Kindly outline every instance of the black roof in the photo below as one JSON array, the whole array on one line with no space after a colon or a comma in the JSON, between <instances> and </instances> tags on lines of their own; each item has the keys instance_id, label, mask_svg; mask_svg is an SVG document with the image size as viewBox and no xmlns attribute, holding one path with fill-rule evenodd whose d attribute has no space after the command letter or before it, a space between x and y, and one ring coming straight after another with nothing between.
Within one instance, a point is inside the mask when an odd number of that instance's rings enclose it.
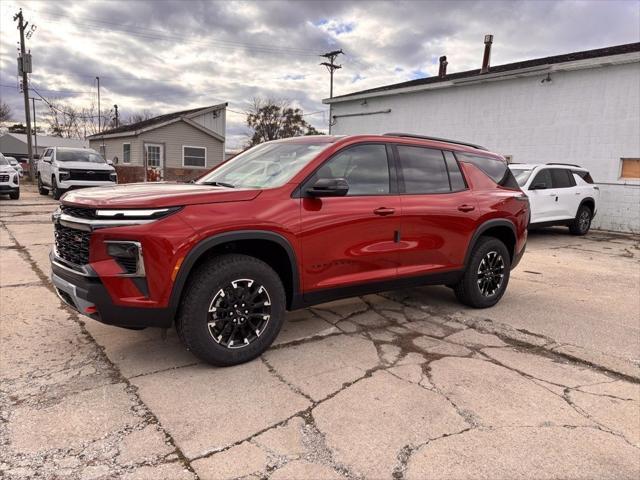
<instances>
[{"instance_id":1,"label":"black roof","mask_svg":"<svg viewBox=\"0 0 640 480\"><path fill-rule=\"evenodd\" d=\"M207 107L202 107L174 112L157 116L138 122L103 131L97 134L92 135L86 138L95 138L105 135L128 132L132 132L149 127L155 124L163 123L180 117L213 107L212 105ZM220 105L220 108L227 104Z\"/></svg>"},{"instance_id":2,"label":"black roof","mask_svg":"<svg viewBox=\"0 0 640 480\"><path fill-rule=\"evenodd\" d=\"M601 57L631 53L640 51L640 42L633 43L571 53L535 59L490 67L489 73L498 73L511 71L545 65L555 64ZM476 76L480 76L480 69L475 69L466 71L448 74L443 78L434 76L393 84L360 91L334 97L333 99L350 97L355 95L380 92L409 87L431 84L472 77Z\"/></svg>"}]
</instances>

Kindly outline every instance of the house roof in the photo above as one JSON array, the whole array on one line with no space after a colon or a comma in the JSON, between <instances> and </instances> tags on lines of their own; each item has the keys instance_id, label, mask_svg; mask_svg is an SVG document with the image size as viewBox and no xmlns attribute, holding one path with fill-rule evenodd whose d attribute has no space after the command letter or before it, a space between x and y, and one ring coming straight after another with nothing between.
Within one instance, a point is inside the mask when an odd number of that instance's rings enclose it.
<instances>
[{"instance_id":1,"label":"house roof","mask_svg":"<svg viewBox=\"0 0 640 480\"><path fill-rule=\"evenodd\" d=\"M80 139L74 139L52 136L37 135L38 148L47 147L75 147L80 148L89 146L87 141ZM27 134L12 133L8 132L1 137L8 136L12 137L22 143L27 144Z\"/></svg>"},{"instance_id":2,"label":"house roof","mask_svg":"<svg viewBox=\"0 0 640 480\"><path fill-rule=\"evenodd\" d=\"M582 51L559 55L540 58L490 67L489 73L483 74L477 69L448 74L443 77L433 76L359 91L323 100L323 103L330 103L351 97L356 96L420 86L434 84L475 77L482 78L490 74L505 73L529 68L604 57L640 52L640 42Z\"/></svg>"},{"instance_id":3,"label":"house roof","mask_svg":"<svg viewBox=\"0 0 640 480\"><path fill-rule=\"evenodd\" d=\"M223 103L206 107L202 107L185 110L164 114L131 124L125 125L104 131L87 137L89 139L93 139L111 135L121 136L126 133L132 135L136 135L143 131L150 130L183 119L189 120L192 118L208 111L220 110L224 108L229 104Z\"/></svg>"}]
</instances>

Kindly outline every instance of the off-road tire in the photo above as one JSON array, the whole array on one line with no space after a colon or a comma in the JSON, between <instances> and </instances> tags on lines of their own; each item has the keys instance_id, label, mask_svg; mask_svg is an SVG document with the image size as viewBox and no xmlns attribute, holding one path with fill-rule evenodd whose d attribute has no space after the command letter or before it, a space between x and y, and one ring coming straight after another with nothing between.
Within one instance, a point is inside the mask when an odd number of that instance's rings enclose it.
<instances>
[{"instance_id":1,"label":"off-road tire","mask_svg":"<svg viewBox=\"0 0 640 480\"><path fill-rule=\"evenodd\" d=\"M464 274L459 283L455 286L454 291L457 298L461 303L474 308L487 308L496 304L501 298L505 292L508 284L510 271L510 254L503 242L496 238L487 236L485 237L480 237L475 245ZM482 261L490 252L494 252L501 257L503 268L503 275L501 284L497 289L494 294L488 296L483 294L478 283L479 278L478 271Z\"/></svg>"},{"instance_id":2,"label":"off-road tire","mask_svg":"<svg viewBox=\"0 0 640 480\"><path fill-rule=\"evenodd\" d=\"M38 192L40 195L47 196L49 192L44 186L41 179L41 177L38 173L37 180L37 184Z\"/></svg>"},{"instance_id":3,"label":"off-road tire","mask_svg":"<svg viewBox=\"0 0 640 480\"><path fill-rule=\"evenodd\" d=\"M257 357L269 347L278 335L284 320L286 304L286 296L280 277L268 264L254 257L238 254L226 254L214 258L199 266L191 275L183 293L176 321L176 328L179 336L185 347L201 360L216 366L229 366L244 363ZM216 292L237 279L253 279L266 289L270 298L271 308L270 318L263 332L249 344L241 348L231 349L216 342L209 330L208 323L210 316L209 309Z\"/></svg>"},{"instance_id":4,"label":"off-road tire","mask_svg":"<svg viewBox=\"0 0 640 480\"><path fill-rule=\"evenodd\" d=\"M588 233L591 224L592 216L592 211L590 207L586 205L581 205L578 210L574 219L569 226L569 230L571 234L578 236L582 236Z\"/></svg>"},{"instance_id":5,"label":"off-road tire","mask_svg":"<svg viewBox=\"0 0 640 480\"><path fill-rule=\"evenodd\" d=\"M14 192L11 192L9 195L9 196L11 200L18 200L20 197L20 191L18 190Z\"/></svg>"},{"instance_id":6,"label":"off-road tire","mask_svg":"<svg viewBox=\"0 0 640 480\"><path fill-rule=\"evenodd\" d=\"M51 184L51 191L53 199L58 200L59 200L62 195L65 192L59 188L55 177L52 177Z\"/></svg>"}]
</instances>

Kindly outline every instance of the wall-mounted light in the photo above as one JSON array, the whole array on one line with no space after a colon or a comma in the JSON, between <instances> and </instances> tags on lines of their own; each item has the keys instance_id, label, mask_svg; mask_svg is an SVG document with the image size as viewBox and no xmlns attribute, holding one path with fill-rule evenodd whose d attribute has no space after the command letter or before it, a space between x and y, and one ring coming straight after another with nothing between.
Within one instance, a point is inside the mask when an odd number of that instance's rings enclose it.
<instances>
[{"instance_id":1,"label":"wall-mounted light","mask_svg":"<svg viewBox=\"0 0 640 480\"><path fill-rule=\"evenodd\" d=\"M546 82L551 83L552 81L552 79L549 72L546 77L541 80L541 84L544 84Z\"/></svg>"}]
</instances>

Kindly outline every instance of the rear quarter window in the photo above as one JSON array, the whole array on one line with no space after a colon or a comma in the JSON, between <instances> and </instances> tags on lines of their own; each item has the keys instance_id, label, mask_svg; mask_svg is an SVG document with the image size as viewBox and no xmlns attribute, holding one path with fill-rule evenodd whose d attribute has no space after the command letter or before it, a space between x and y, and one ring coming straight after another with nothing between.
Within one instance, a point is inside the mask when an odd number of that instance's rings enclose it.
<instances>
[{"instance_id":1,"label":"rear quarter window","mask_svg":"<svg viewBox=\"0 0 640 480\"><path fill-rule=\"evenodd\" d=\"M503 187L516 190L520 188L516 180L511 171L508 167L506 162L493 158L456 152L456 155L460 161L470 163L477 167L493 180L494 182Z\"/></svg>"},{"instance_id":2,"label":"rear quarter window","mask_svg":"<svg viewBox=\"0 0 640 480\"><path fill-rule=\"evenodd\" d=\"M588 171L574 170L573 173L579 177L587 183L592 184L594 183L593 179L589 172Z\"/></svg>"}]
</instances>

